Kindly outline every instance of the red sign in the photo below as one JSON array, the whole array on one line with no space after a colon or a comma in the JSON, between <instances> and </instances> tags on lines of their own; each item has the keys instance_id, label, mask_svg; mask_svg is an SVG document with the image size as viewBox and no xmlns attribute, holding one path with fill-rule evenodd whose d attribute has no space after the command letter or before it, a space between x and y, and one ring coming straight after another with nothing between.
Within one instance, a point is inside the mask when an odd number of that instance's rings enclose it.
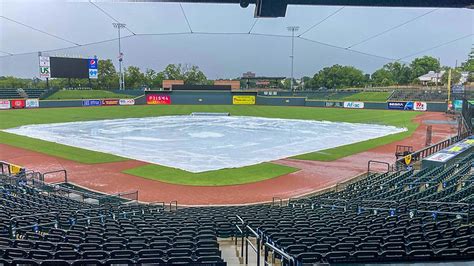
<instances>
[{"instance_id":1,"label":"red sign","mask_svg":"<svg viewBox=\"0 0 474 266\"><path fill-rule=\"evenodd\" d=\"M149 94L146 96L147 104L154 105L170 105L171 103L171 99L169 95L165 94Z\"/></svg>"},{"instance_id":2,"label":"red sign","mask_svg":"<svg viewBox=\"0 0 474 266\"><path fill-rule=\"evenodd\" d=\"M25 108L25 100L10 100L11 108L17 109L24 108Z\"/></svg>"},{"instance_id":3,"label":"red sign","mask_svg":"<svg viewBox=\"0 0 474 266\"><path fill-rule=\"evenodd\" d=\"M106 100L102 100L101 105L104 106L117 105L119 104L119 100L117 99L104 99Z\"/></svg>"}]
</instances>

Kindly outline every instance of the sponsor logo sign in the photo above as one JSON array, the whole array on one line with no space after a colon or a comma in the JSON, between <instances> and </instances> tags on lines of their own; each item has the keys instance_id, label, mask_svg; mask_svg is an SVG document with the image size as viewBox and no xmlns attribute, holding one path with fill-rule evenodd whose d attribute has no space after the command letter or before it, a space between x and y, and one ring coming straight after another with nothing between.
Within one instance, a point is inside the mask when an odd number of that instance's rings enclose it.
<instances>
[{"instance_id":1,"label":"sponsor logo sign","mask_svg":"<svg viewBox=\"0 0 474 266\"><path fill-rule=\"evenodd\" d=\"M49 66L45 67L41 66L43 67L40 67L40 77L43 78L50 78L51 76L51 71Z\"/></svg>"},{"instance_id":2,"label":"sponsor logo sign","mask_svg":"<svg viewBox=\"0 0 474 266\"><path fill-rule=\"evenodd\" d=\"M39 63L40 77L43 78L50 78L51 76L50 61L50 57L42 56L40 56L39 59Z\"/></svg>"},{"instance_id":3,"label":"sponsor logo sign","mask_svg":"<svg viewBox=\"0 0 474 266\"><path fill-rule=\"evenodd\" d=\"M25 107L28 108L38 108L39 106L39 100L37 99L26 99L25 103Z\"/></svg>"},{"instance_id":4,"label":"sponsor logo sign","mask_svg":"<svg viewBox=\"0 0 474 266\"><path fill-rule=\"evenodd\" d=\"M89 69L98 69L97 64L98 66L97 62L97 59L89 59L88 64Z\"/></svg>"},{"instance_id":5,"label":"sponsor logo sign","mask_svg":"<svg viewBox=\"0 0 474 266\"><path fill-rule=\"evenodd\" d=\"M25 106L25 100L10 100L10 102L11 108L18 109L24 108Z\"/></svg>"},{"instance_id":6,"label":"sponsor logo sign","mask_svg":"<svg viewBox=\"0 0 474 266\"><path fill-rule=\"evenodd\" d=\"M98 59L94 58L92 59L88 59L88 60L89 78L93 79L97 79L98 77Z\"/></svg>"},{"instance_id":7,"label":"sponsor logo sign","mask_svg":"<svg viewBox=\"0 0 474 266\"><path fill-rule=\"evenodd\" d=\"M83 100L82 103L83 106L101 106L102 102L101 100Z\"/></svg>"},{"instance_id":8,"label":"sponsor logo sign","mask_svg":"<svg viewBox=\"0 0 474 266\"><path fill-rule=\"evenodd\" d=\"M413 110L414 106L414 103L412 102L389 102L387 103L387 107L388 109L397 110Z\"/></svg>"},{"instance_id":9,"label":"sponsor logo sign","mask_svg":"<svg viewBox=\"0 0 474 266\"><path fill-rule=\"evenodd\" d=\"M98 70L96 69L89 69L89 78L93 79L97 79L98 77Z\"/></svg>"},{"instance_id":10,"label":"sponsor logo sign","mask_svg":"<svg viewBox=\"0 0 474 266\"><path fill-rule=\"evenodd\" d=\"M410 164L412 161L412 156L413 155L409 154L404 157L404 161L405 165L410 165Z\"/></svg>"},{"instance_id":11,"label":"sponsor logo sign","mask_svg":"<svg viewBox=\"0 0 474 266\"><path fill-rule=\"evenodd\" d=\"M171 104L171 98L169 95L165 94L149 94L146 96L146 100L147 104L154 105L167 105Z\"/></svg>"},{"instance_id":12,"label":"sponsor logo sign","mask_svg":"<svg viewBox=\"0 0 474 266\"><path fill-rule=\"evenodd\" d=\"M119 101L119 105L133 105L135 104L135 100L133 99L120 99Z\"/></svg>"},{"instance_id":13,"label":"sponsor logo sign","mask_svg":"<svg viewBox=\"0 0 474 266\"><path fill-rule=\"evenodd\" d=\"M40 56L39 59L39 66L42 67L50 67L50 57L42 56Z\"/></svg>"},{"instance_id":14,"label":"sponsor logo sign","mask_svg":"<svg viewBox=\"0 0 474 266\"><path fill-rule=\"evenodd\" d=\"M335 107L339 108L344 107L344 103L340 102L325 102L325 106L328 107Z\"/></svg>"},{"instance_id":15,"label":"sponsor logo sign","mask_svg":"<svg viewBox=\"0 0 474 266\"><path fill-rule=\"evenodd\" d=\"M427 103L425 102L414 102L413 106L413 110L418 111L426 111L427 109Z\"/></svg>"},{"instance_id":16,"label":"sponsor logo sign","mask_svg":"<svg viewBox=\"0 0 474 266\"><path fill-rule=\"evenodd\" d=\"M364 107L364 102L344 102L344 108L350 108L359 109L363 109Z\"/></svg>"},{"instance_id":17,"label":"sponsor logo sign","mask_svg":"<svg viewBox=\"0 0 474 266\"><path fill-rule=\"evenodd\" d=\"M234 105L254 105L256 102L256 98L255 96L243 95L235 95L234 97L233 95L232 101Z\"/></svg>"},{"instance_id":18,"label":"sponsor logo sign","mask_svg":"<svg viewBox=\"0 0 474 266\"><path fill-rule=\"evenodd\" d=\"M10 101L8 100L0 100L0 109L10 109Z\"/></svg>"},{"instance_id":19,"label":"sponsor logo sign","mask_svg":"<svg viewBox=\"0 0 474 266\"><path fill-rule=\"evenodd\" d=\"M454 100L453 103L454 109L457 111L462 111L463 105L463 101L461 100Z\"/></svg>"},{"instance_id":20,"label":"sponsor logo sign","mask_svg":"<svg viewBox=\"0 0 474 266\"><path fill-rule=\"evenodd\" d=\"M114 105L118 105L119 104L119 100L117 99L104 99L103 101L102 99L101 105L106 106Z\"/></svg>"},{"instance_id":21,"label":"sponsor logo sign","mask_svg":"<svg viewBox=\"0 0 474 266\"><path fill-rule=\"evenodd\" d=\"M443 153L437 153L426 159L428 160L438 162L445 162L452 158L456 156L455 154Z\"/></svg>"},{"instance_id":22,"label":"sponsor logo sign","mask_svg":"<svg viewBox=\"0 0 474 266\"><path fill-rule=\"evenodd\" d=\"M13 164L9 164L9 170L11 174L16 174L20 173L23 169L23 167Z\"/></svg>"}]
</instances>

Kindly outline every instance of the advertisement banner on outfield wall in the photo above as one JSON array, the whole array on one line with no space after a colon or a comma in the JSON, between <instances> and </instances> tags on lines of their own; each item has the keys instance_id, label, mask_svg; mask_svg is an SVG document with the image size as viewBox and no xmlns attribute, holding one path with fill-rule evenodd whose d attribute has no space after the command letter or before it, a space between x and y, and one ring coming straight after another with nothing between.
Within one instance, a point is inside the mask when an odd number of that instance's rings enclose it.
<instances>
[{"instance_id":1,"label":"advertisement banner on outfield wall","mask_svg":"<svg viewBox=\"0 0 474 266\"><path fill-rule=\"evenodd\" d=\"M462 111L463 107L463 101L461 100L454 100L453 102L454 110L457 111Z\"/></svg>"},{"instance_id":2,"label":"advertisement banner on outfield wall","mask_svg":"<svg viewBox=\"0 0 474 266\"><path fill-rule=\"evenodd\" d=\"M171 103L171 98L169 95L165 94L149 94L146 96L146 100L147 104L154 105L170 105Z\"/></svg>"},{"instance_id":3,"label":"advertisement banner on outfield wall","mask_svg":"<svg viewBox=\"0 0 474 266\"><path fill-rule=\"evenodd\" d=\"M234 105L253 105L256 103L256 99L255 96L243 95L235 95L234 97L233 95L232 101Z\"/></svg>"},{"instance_id":4,"label":"advertisement banner on outfield wall","mask_svg":"<svg viewBox=\"0 0 474 266\"><path fill-rule=\"evenodd\" d=\"M133 99L120 99L119 101L119 105L133 105L135 104L135 100Z\"/></svg>"},{"instance_id":5,"label":"advertisement banner on outfield wall","mask_svg":"<svg viewBox=\"0 0 474 266\"><path fill-rule=\"evenodd\" d=\"M117 99L104 99L103 101L102 99L101 105L104 106L108 106L117 105L119 104L119 100Z\"/></svg>"},{"instance_id":6,"label":"advertisement banner on outfield wall","mask_svg":"<svg viewBox=\"0 0 474 266\"><path fill-rule=\"evenodd\" d=\"M418 111L426 111L427 109L427 103L425 102L414 102L413 106L413 110Z\"/></svg>"},{"instance_id":7,"label":"advertisement banner on outfield wall","mask_svg":"<svg viewBox=\"0 0 474 266\"><path fill-rule=\"evenodd\" d=\"M344 108L363 109L364 107L364 102L344 102Z\"/></svg>"},{"instance_id":8,"label":"advertisement banner on outfield wall","mask_svg":"<svg viewBox=\"0 0 474 266\"><path fill-rule=\"evenodd\" d=\"M387 108L393 110L413 110L413 102L388 102L387 104Z\"/></svg>"},{"instance_id":9,"label":"advertisement banner on outfield wall","mask_svg":"<svg viewBox=\"0 0 474 266\"><path fill-rule=\"evenodd\" d=\"M10 109L10 101L8 100L0 100L0 109Z\"/></svg>"},{"instance_id":10,"label":"advertisement banner on outfield wall","mask_svg":"<svg viewBox=\"0 0 474 266\"><path fill-rule=\"evenodd\" d=\"M10 100L10 102L11 108L18 109L25 108L25 100L21 99L17 100Z\"/></svg>"},{"instance_id":11,"label":"advertisement banner on outfield wall","mask_svg":"<svg viewBox=\"0 0 474 266\"><path fill-rule=\"evenodd\" d=\"M344 104L341 102L325 102L325 106L328 107L333 107L340 108L344 107Z\"/></svg>"},{"instance_id":12,"label":"advertisement banner on outfield wall","mask_svg":"<svg viewBox=\"0 0 474 266\"><path fill-rule=\"evenodd\" d=\"M102 102L101 100L83 100L82 103L83 106L101 106Z\"/></svg>"},{"instance_id":13,"label":"advertisement banner on outfield wall","mask_svg":"<svg viewBox=\"0 0 474 266\"><path fill-rule=\"evenodd\" d=\"M25 107L28 108L39 108L39 100L37 99L26 99L25 103Z\"/></svg>"}]
</instances>

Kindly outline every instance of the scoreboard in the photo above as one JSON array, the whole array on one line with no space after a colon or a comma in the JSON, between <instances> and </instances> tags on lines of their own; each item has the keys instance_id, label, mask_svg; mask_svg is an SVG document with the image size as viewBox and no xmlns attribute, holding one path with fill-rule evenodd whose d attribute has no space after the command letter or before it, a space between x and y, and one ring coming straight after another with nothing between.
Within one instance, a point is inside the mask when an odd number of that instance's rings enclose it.
<instances>
[{"instance_id":1,"label":"scoreboard","mask_svg":"<svg viewBox=\"0 0 474 266\"><path fill-rule=\"evenodd\" d=\"M79 58L55 57L40 56L39 60L40 74L40 78L85 78L94 79L98 78L98 58L85 59Z\"/></svg>"}]
</instances>

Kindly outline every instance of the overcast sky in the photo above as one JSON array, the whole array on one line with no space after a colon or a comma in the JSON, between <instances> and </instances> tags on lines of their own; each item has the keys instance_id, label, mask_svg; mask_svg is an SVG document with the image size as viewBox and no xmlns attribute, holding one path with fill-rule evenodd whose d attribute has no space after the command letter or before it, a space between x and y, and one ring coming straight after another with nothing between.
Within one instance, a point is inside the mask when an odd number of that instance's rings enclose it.
<instances>
[{"instance_id":1,"label":"overcast sky","mask_svg":"<svg viewBox=\"0 0 474 266\"><path fill-rule=\"evenodd\" d=\"M299 26L299 38L295 38L295 76L312 75L324 67L335 64L352 65L370 74L384 64L397 59L409 62L412 58L428 55L440 58L442 64L452 66L465 60L473 44L474 11L467 9L399 8L375 8L320 6L289 6L285 18L254 19L253 14L254 6L244 9L237 5L193 4L160 3L123 3L48 1L22 1L0 0L0 75L12 75L30 78L38 75L38 51L46 51L51 55L88 57L96 55L101 59L113 59L115 64L118 53L117 32L111 22L119 21L126 24L128 29L122 30L122 48L125 55L124 66L135 65L142 69L151 68L160 71L169 63L195 64L199 66L209 78L234 78L247 71L254 71L257 75L278 76L289 76L291 43L287 26Z\"/></svg>"}]
</instances>

